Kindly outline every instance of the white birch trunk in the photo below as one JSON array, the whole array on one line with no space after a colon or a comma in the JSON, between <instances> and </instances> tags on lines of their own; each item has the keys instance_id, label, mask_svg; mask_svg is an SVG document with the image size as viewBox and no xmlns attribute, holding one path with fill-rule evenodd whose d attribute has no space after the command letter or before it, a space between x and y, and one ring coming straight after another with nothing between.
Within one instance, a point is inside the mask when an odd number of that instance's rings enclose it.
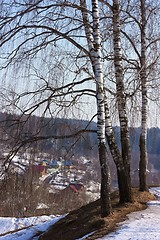
<instances>
[{"instance_id":1,"label":"white birch trunk","mask_svg":"<svg viewBox=\"0 0 160 240\"><path fill-rule=\"evenodd\" d=\"M85 25L85 31L87 38L89 51L93 69L97 83L97 95L98 117L98 124L97 122L98 135L99 143L105 143L104 128L102 131L102 125L104 117L104 106L105 108L105 134L107 137L108 142L109 146L112 156L117 168L118 181L120 197L120 202L126 202L130 201L131 197L130 196L130 188L128 182L128 180L123 161L121 154L115 139L111 123L108 106L107 100L105 97L105 102L103 102L104 97L104 91L103 87L104 83L102 69L101 53L102 55L101 46L101 42L99 29L96 27L100 24L98 23L97 25L97 19L99 19L99 16L97 16L97 11L95 11L95 15L93 16L94 20L93 23L94 21L93 29L91 28L89 20L87 11L82 11L83 20ZM81 5L85 8L83 9L87 9L85 0L81 0ZM95 4L94 0L93 2L93 6ZM95 30L94 35L93 34L93 30ZM98 1L95 2L98 4Z\"/></svg>"},{"instance_id":2,"label":"white birch trunk","mask_svg":"<svg viewBox=\"0 0 160 240\"><path fill-rule=\"evenodd\" d=\"M139 173L139 181L140 179L139 189L142 191L146 191L148 190L147 183L147 178L146 180L147 172L147 166L148 162L147 155L147 82L146 63L146 15L145 4L145 0L141 0L141 58L140 60L141 68L140 72L142 97L142 109L141 126L140 145L140 154Z\"/></svg>"},{"instance_id":3,"label":"white birch trunk","mask_svg":"<svg viewBox=\"0 0 160 240\"><path fill-rule=\"evenodd\" d=\"M130 147L129 138L128 121L126 113L126 103L124 91L124 76L122 62L121 44L120 31L120 4L119 0L114 0L113 3L113 35L114 53L114 57L115 73L116 81L117 99L119 116L121 132L122 150L122 154L124 161L125 165L129 165L130 159Z\"/></svg>"},{"instance_id":4,"label":"white birch trunk","mask_svg":"<svg viewBox=\"0 0 160 240\"><path fill-rule=\"evenodd\" d=\"M120 31L120 1L118 0L114 0L113 3L113 35L114 51L114 55L115 75L116 79L117 99L119 116L121 132L121 133L122 155L124 163L127 168L128 172L128 175L130 172L130 142L129 138L128 121L126 113L126 101L124 91L124 76L122 62L121 44Z\"/></svg>"},{"instance_id":5,"label":"white birch trunk","mask_svg":"<svg viewBox=\"0 0 160 240\"><path fill-rule=\"evenodd\" d=\"M102 58L101 41L99 23L99 17L98 0L92 0L92 12L93 24L93 28L91 28L87 12L84 10L82 10L82 14L85 27L85 31L87 39L91 62L96 82L97 112L97 134L99 154L99 158L101 167L101 215L104 217L110 214L111 212L110 186L110 176L109 161L106 147L105 126L105 103L104 98L105 100L104 89L104 83L102 67ZM87 9L85 0L81 0L81 5Z\"/></svg>"},{"instance_id":6,"label":"white birch trunk","mask_svg":"<svg viewBox=\"0 0 160 240\"><path fill-rule=\"evenodd\" d=\"M121 42L120 31L120 0L113 0L113 36L114 54L114 58L115 74L116 82L117 100L119 117L120 123L121 137L122 157L125 170L127 179L128 195L127 199L130 203L132 200L131 187L130 168L131 153L130 152L130 143L128 125L128 121L126 111L126 101L124 91L124 76L122 62ZM124 203L126 200L125 195L124 197Z\"/></svg>"},{"instance_id":7,"label":"white birch trunk","mask_svg":"<svg viewBox=\"0 0 160 240\"><path fill-rule=\"evenodd\" d=\"M101 213L103 217L109 215L111 212L110 188L110 174L108 157L106 148L105 127L105 104L104 85L104 81L102 69L102 56L101 41L100 32L99 15L98 4L98 0L92 0L92 5L93 23L93 27L94 49L94 57L93 68L95 76L97 89L97 132L99 151L99 157L101 165L101 174L102 178L101 183Z\"/></svg>"}]
</instances>

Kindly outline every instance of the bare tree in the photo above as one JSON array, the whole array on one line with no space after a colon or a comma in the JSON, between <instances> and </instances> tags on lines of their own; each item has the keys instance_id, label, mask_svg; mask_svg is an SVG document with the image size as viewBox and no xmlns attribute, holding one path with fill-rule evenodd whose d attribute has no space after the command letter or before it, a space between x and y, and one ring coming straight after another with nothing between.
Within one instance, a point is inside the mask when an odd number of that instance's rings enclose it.
<instances>
[{"instance_id":1,"label":"bare tree","mask_svg":"<svg viewBox=\"0 0 160 240\"><path fill-rule=\"evenodd\" d=\"M102 178L101 183L101 196L102 206L101 204L102 212L102 216L106 216L110 214L111 212L110 188L110 175L108 159L107 151L106 147L105 130L105 102L104 85L104 81L102 69L102 60L101 43L99 25L98 2L97 0L93 0L92 2L93 10L93 36L94 40L93 44L94 48L94 53L92 62L96 80L97 84L97 111L98 115L97 128L97 133L99 142L98 146L99 150L99 156L101 167L101 174Z\"/></svg>"},{"instance_id":2,"label":"bare tree","mask_svg":"<svg viewBox=\"0 0 160 240\"><path fill-rule=\"evenodd\" d=\"M113 33L112 35L112 39L114 50L110 57L111 61L113 60L115 71L115 79L116 89L114 95L116 99L118 107L118 112L120 125L121 137L121 144L122 152L120 152L119 147L116 142L112 127L110 120L110 116L109 109L107 102L106 103L106 134L108 141L109 147L111 151L113 158L117 168L118 184L119 185L120 201L121 203L128 202L132 202L131 184L130 173L130 163L131 159L130 146L130 142L128 126L128 122L126 110L126 99L124 85L124 73L122 63L122 51L120 31L121 29L120 24L121 26L120 13L120 1L113 1L113 7L109 2L101 0L109 9L112 21L112 29ZM112 91L107 87L106 87L107 91ZM107 31L107 29L104 30Z\"/></svg>"},{"instance_id":3,"label":"bare tree","mask_svg":"<svg viewBox=\"0 0 160 240\"><path fill-rule=\"evenodd\" d=\"M148 189L147 186L146 176L147 174L147 161L148 163L147 154L147 79L146 60L146 51L147 53L146 44L146 11L145 0L141 0L141 55L140 62L141 66L140 73L141 82L142 102L142 113L141 126L142 128L140 138L140 153L139 172L139 177L140 183L139 187L141 191L145 191Z\"/></svg>"},{"instance_id":4,"label":"bare tree","mask_svg":"<svg viewBox=\"0 0 160 240\"><path fill-rule=\"evenodd\" d=\"M97 132L99 155L102 176L101 183L101 212L102 216L105 216L111 213L110 188L110 175L106 148L105 131L105 116L104 93L104 83L102 69L102 57L100 33L99 27L98 2L99 1L95 0L92 4L93 34L93 49L88 50L75 39L85 38L82 34L78 35L84 24L75 11L70 17L71 10L75 9L82 12L87 11L82 5L78 5L75 1L65 2L67 1L59 1L54 3L49 1L36 1L33 3L28 2L24 4L13 1L8 5L4 0L2 6L5 10L2 17L1 26L2 31L1 40L1 48L4 47L13 40L15 44L13 47L2 68L7 68L18 60L25 61L26 56L31 61L30 66L33 62L31 57L35 56L39 56L39 52L44 48L47 50L47 45L57 44L58 40L62 45L64 40L73 46L72 57L75 50L80 57L80 59L86 57L91 59L91 67L92 65L94 75L92 77L87 77L80 80L75 80L67 82L62 81L62 85L58 83L53 85L37 71L37 66L34 70L36 78L41 81L36 90L23 92L15 97L13 105L18 106L18 104L23 98L27 99L27 106L19 107L22 116L27 115L29 116L37 111L41 106L43 109L43 117L48 111L52 116L53 112L51 105L57 107L59 112L64 106L69 107L74 105L84 95L96 96L97 102ZM40 132L35 132L35 134L30 138L23 140L17 136L17 141L14 142L14 147L9 157L11 157L17 153L21 147L28 143L45 138L40 136ZM82 89L83 83L87 83L90 79L94 80L96 84L96 91L86 88ZM80 73L85 73L84 64L81 63L81 67L72 70L75 77L77 74L77 70ZM72 137L72 134L65 136L46 136L51 138ZM30 45L31 41L35 41L35 45ZM8 24L10 24L11 28L7 28ZM17 8L17 12L12 10ZM8 54L4 55L5 59ZM74 24L74 20L78 25ZM53 50L52 46L49 50ZM75 134L82 133L80 129L80 132Z\"/></svg>"},{"instance_id":5,"label":"bare tree","mask_svg":"<svg viewBox=\"0 0 160 240\"><path fill-rule=\"evenodd\" d=\"M90 52L90 56L97 86L97 96L98 116L97 127L98 133L97 131L99 142L99 156L101 167L102 183L101 181L102 189L101 187L102 205L102 215L105 216L109 214L110 214L111 210L110 195L110 176L106 146L105 133L105 104L104 83L104 79L102 69L102 57L101 42L100 33L98 7L98 1L92 1L93 10L93 32L90 24L88 15L86 2L85 0L81 0L81 5L85 7L85 9L82 9L82 14L85 28L86 38L87 36L88 47ZM103 139L102 137L103 134Z\"/></svg>"},{"instance_id":6,"label":"bare tree","mask_svg":"<svg viewBox=\"0 0 160 240\"><path fill-rule=\"evenodd\" d=\"M126 110L126 100L124 90L124 76L122 62L122 49L121 45L120 26L120 1L118 0L114 0L113 3L113 34L114 54L115 75L116 81L117 99L119 118L120 122L121 136L122 156L125 170L126 172L126 179L127 179L125 184L126 192L128 193L127 196L122 196L124 197L123 202L132 201L131 190L130 168L131 155L130 148L130 143L128 126L128 122ZM121 183L121 187L122 187L124 183L124 178Z\"/></svg>"},{"instance_id":7,"label":"bare tree","mask_svg":"<svg viewBox=\"0 0 160 240\"><path fill-rule=\"evenodd\" d=\"M158 5L154 3L148 3L142 0L139 5L135 5L135 2L127 1L124 10L125 14L124 15L125 28L121 30L123 34L126 38L125 41L128 41L130 50L126 51L124 58L128 65L128 69L130 69L134 72L132 80L133 88L128 95L129 97L137 99L136 106L141 109L140 114L141 118L140 123L141 127L140 144L140 151L139 174L139 181L140 179L139 187L141 191L148 191L147 182L147 167L148 163L147 150L147 140L148 114L149 116L148 107L149 89L153 89L155 85L158 87L155 74L154 73L154 69L157 65L159 57L155 51L155 47L160 39L155 26L155 31L153 30L154 22L157 17ZM132 28L132 31L128 30L128 29ZM131 80L130 85L131 87Z\"/></svg>"}]
</instances>

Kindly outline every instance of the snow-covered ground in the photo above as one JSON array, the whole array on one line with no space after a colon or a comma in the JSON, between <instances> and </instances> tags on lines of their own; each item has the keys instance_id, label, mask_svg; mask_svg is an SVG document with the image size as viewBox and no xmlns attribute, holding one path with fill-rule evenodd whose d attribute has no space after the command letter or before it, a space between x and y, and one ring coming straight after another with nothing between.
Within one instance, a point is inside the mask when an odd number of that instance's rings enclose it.
<instances>
[{"instance_id":1,"label":"snow-covered ground","mask_svg":"<svg viewBox=\"0 0 160 240\"><path fill-rule=\"evenodd\" d=\"M128 220L124 221L123 223L119 224L119 227L117 231L97 240L160 240L160 200L155 200L157 201L152 201L148 203L148 207L146 210L129 214L128 216ZM38 217L22 218L16 219L18 218L0 218L0 240L31 240L29 239L37 240L37 238L33 236L40 231L45 232L48 228L48 227L52 225L64 216L57 217L52 215L53 216L44 216ZM160 198L160 188L152 188L150 191ZM94 234L91 233L78 240L86 239L88 236ZM13 231L13 233L6 234L11 231Z\"/></svg>"},{"instance_id":2,"label":"snow-covered ground","mask_svg":"<svg viewBox=\"0 0 160 240\"><path fill-rule=\"evenodd\" d=\"M38 237L34 237L37 233L41 231L43 232L45 231L52 225L56 222L60 220L64 216L56 216L52 215L50 216L41 216L37 217L21 218L20 218L0 217L0 240L27 240L32 239L36 240L37 238Z\"/></svg>"},{"instance_id":3,"label":"snow-covered ground","mask_svg":"<svg viewBox=\"0 0 160 240\"><path fill-rule=\"evenodd\" d=\"M152 201L148 203L148 207L145 211L135 212L128 215L128 220L124 221L123 223L119 224L119 227L117 231L97 240L148 240L160 240L160 200L156 200L158 201ZM160 198L160 188L152 188L150 191Z\"/></svg>"}]
</instances>

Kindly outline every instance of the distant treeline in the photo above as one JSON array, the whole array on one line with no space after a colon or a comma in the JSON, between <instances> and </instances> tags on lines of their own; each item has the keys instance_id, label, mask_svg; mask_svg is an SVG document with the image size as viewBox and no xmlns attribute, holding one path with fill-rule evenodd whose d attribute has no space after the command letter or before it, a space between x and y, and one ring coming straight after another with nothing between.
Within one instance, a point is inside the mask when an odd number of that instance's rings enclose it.
<instances>
[{"instance_id":1,"label":"distant treeline","mask_svg":"<svg viewBox=\"0 0 160 240\"><path fill-rule=\"evenodd\" d=\"M83 120L71 119L49 118L42 118L35 116L24 116L16 115L5 113L0 113L0 117L1 135L9 140L9 144L15 143L15 139L19 139L23 141L24 139L29 140L36 136L61 136L70 135L75 133L82 129L96 130L96 123L94 122L89 123L89 121ZM70 155L96 156L97 152L97 137L95 132L90 132L78 135L72 138L68 138L58 139L50 138L43 140L30 143L29 142L29 146L36 147L43 152L52 152L56 153L60 155ZM149 154L160 155L160 128L148 128L147 144L148 152ZM139 152L139 146L140 128L130 128L130 132L131 146L132 152ZM120 145L120 128L116 126L114 130L119 147Z\"/></svg>"}]
</instances>

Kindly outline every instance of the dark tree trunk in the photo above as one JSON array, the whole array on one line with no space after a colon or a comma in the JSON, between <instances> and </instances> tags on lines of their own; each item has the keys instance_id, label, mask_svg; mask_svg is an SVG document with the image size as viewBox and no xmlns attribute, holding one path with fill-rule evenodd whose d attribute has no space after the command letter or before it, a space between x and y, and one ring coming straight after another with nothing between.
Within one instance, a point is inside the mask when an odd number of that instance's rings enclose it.
<instances>
[{"instance_id":1,"label":"dark tree trunk","mask_svg":"<svg viewBox=\"0 0 160 240\"><path fill-rule=\"evenodd\" d=\"M105 115L106 123L105 130L108 143L111 154L115 163L117 169L117 173L119 190L120 203L131 202L132 202L131 184L130 177L130 173L128 176L127 172L129 173L129 171L126 171L125 170L124 162L120 151L116 142L116 141L112 126L111 125L109 111L107 103L107 100L105 103ZM129 167L128 165L127 169Z\"/></svg>"},{"instance_id":2,"label":"dark tree trunk","mask_svg":"<svg viewBox=\"0 0 160 240\"><path fill-rule=\"evenodd\" d=\"M99 156L101 168L101 216L104 217L108 216L110 213L111 215L112 209L110 195L110 176L109 165L108 156L107 152L106 145L102 143L102 144L99 145Z\"/></svg>"},{"instance_id":3,"label":"dark tree trunk","mask_svg":"<svg viewBox=\"0 0 160 240\"><path fill-rule=\"evenodd\" d=\"M118 184L120 195L119 193L120 198L119 201L122 205L122 203L132 202L132 193L131 188L129 182L130 184L130 179L128 179L128 176L124 168L119 168L118 170L117 168Z\"/></svg>"},{"instance_id":4,"label":"dark tree trunk","mask_svg":"<svg viewBox=\"0 0 160 240\"><path fill-rule=\"evenodd\" d=\"M114 62L115 70L116 86L117 100L119 117L121 134L122 159L123 163L122 163L118 166L117 167L118 178L120 190L120 201L123 202L132 202L131 184L130 171L130 161L131 159L130 142L128 124L128 120L126 110L126 102L124 86L124 75L122 61L122 51L121 47L120 24L121 24L120 17L120 1L118 0L113 0L113 34L114 56Z\"/></svg>"},{"instance_id":5,"label":"dark tree trunk","mask_svg":"<svg viewBox=\"0 0 160 240\"><path fill-rule=\"evenodd\" d=\"M146 151L147 153L146 144L146 138L141 135L140 138L140 154L139 171L139 190L142 191L148 191L147 180L147 166L148 162L147 157Z\"/></svg>"}]
</instances>

